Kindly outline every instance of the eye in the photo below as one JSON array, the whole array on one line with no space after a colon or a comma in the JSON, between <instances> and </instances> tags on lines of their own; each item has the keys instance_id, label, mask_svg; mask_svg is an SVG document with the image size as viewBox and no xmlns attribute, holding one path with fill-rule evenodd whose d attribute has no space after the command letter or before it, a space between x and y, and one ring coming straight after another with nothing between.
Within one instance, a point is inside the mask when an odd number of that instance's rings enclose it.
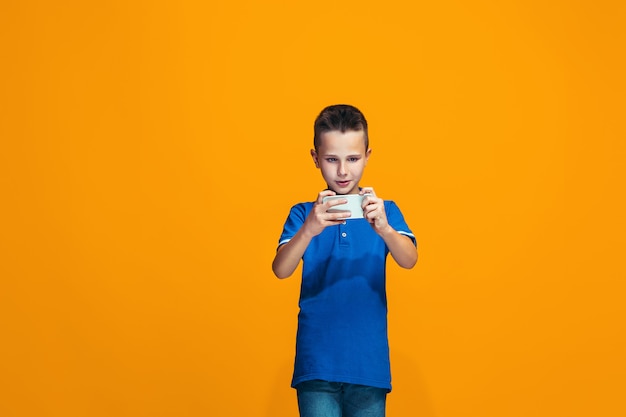
<instances>
[{"instance_id":1,"label":"eye","mask_svg":"<svg viewBox=\"0 0 626 417\"><path fill-rule=\"evenodd\" d=\"M330 163L336 162L337 160L337 158L336 158L328 157L330 158L326 158L326 161Z\"/></svg>"},{"instance_id":2,"label":"eye","mask_svg":"<svg viewBox=\"0 0 626 417\"><path fill-rule=\"evenodd\" d=\"M347 161L352 162L356 162L361 158L355 157L351 157L347 159L349 160Z\"/></svg>"}]
</instances>

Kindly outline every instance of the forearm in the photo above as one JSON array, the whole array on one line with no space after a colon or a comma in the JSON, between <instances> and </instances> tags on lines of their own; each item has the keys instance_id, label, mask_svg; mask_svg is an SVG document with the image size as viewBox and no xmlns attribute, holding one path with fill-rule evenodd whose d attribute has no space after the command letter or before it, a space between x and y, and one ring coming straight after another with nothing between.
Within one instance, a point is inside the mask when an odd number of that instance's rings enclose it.
<instances>
[{"instance_id":1,"label":"forearm","mask_svg":"<svg viewBox=\"0 0 626 417\"><path fill-rule=\"evenodd\" d=\"M415 246L412 240L407 236L400 234L389 225L388 229L380 234L387 246L393 258L399 266L408 269L412 268L417 263L418 254Z\"/></svg>"},{"instance_id":2,"label":"forearm","mask_svg":"<svg viewBox=\"0 0 626 417\"><path fill-rule=\"evenodd\" d=\"M272 269L276 277L283 279L289 277L296 269L306 249L312 238L302 228L290 241L279 247L272 265Z\"/></svg>"}]
</instances>

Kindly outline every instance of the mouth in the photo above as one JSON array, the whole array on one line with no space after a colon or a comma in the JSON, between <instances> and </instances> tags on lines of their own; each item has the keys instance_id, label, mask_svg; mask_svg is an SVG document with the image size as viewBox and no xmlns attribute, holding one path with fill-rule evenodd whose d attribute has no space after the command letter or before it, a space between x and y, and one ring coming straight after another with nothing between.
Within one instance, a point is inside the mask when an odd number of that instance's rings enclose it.
<instances>
[{"instance_id":1,"label":"mouth","mask_svg":"<svg viewBox=\"0 0 626 417\"><path fill-rule=\"evenodd\" d=\"M346 180L344 181L335 181L335 182L339 187L344 188L348 186L351 182L352 181Z\"/></svg>"}]
</instances>

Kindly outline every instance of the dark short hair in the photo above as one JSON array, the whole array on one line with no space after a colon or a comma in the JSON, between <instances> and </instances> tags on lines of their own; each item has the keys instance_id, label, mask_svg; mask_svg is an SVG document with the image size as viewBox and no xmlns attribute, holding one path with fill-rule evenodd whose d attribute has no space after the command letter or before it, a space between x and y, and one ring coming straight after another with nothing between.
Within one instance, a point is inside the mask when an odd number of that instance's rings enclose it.
<instances>
[{"instance_id":1,"label":"dark short hair","mask_svg":"<svg viewBox=\"0 0 626 417\"><path fill-rule=\"evenodd\" d=\"M366 151L369 147L368 128L367 122L362 112L354 106L342 104L337 105L332 105L328 106L322 110L315 120L314 127L314 148L317 152L321 142L321 135L331 131L339 131L342 133L349 131L364 131L365 147Z\"/></svg>"}]
</instances>

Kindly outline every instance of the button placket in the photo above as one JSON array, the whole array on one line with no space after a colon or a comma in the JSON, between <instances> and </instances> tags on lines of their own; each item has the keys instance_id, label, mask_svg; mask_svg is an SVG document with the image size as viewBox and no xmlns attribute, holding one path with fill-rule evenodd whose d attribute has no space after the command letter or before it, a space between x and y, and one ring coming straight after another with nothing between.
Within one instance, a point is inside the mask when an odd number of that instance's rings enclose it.
<instances>
[{"instance_id":1,"label":"button placket","mask_svg":"<svg viewBox=\"0 0 626 417\"><path fill-rule=\"evenodd\" d=\"M348 235L347 230L348 232L348 226L346 221L345 221L341 224L339 224L339 244L342 246L349 246L349 242Z\"/></svg>"}]
</instances>

